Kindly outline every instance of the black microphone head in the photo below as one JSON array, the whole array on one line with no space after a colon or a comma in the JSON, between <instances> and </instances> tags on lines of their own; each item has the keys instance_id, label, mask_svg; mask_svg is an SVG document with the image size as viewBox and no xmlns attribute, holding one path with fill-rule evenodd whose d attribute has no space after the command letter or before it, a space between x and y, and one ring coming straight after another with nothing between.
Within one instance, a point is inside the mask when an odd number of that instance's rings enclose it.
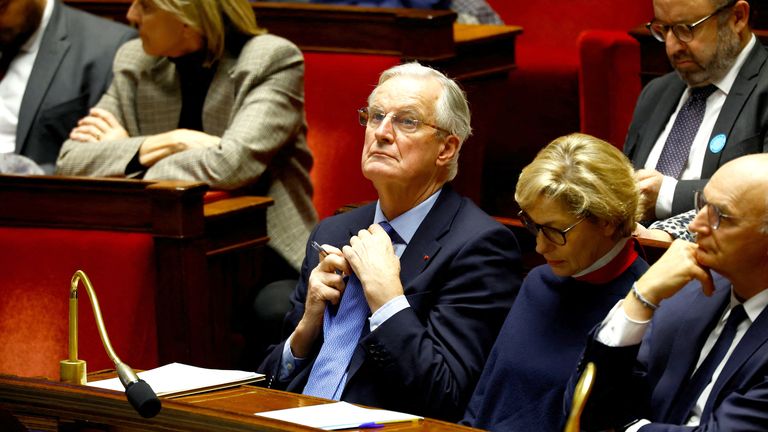
<instances>
[{"instance_id":1,"label":"black microphone head","mask_svg":"<svg viewBox=\"0 0 768 432\"><path fill-rule=\"evenodd\" d=\"M126 393L128 401L141 416L145 418L151 418L157 415L161 408L161 403L152 388L143 380L140 379L126 386Z\"/></svg>"}]
</instances>

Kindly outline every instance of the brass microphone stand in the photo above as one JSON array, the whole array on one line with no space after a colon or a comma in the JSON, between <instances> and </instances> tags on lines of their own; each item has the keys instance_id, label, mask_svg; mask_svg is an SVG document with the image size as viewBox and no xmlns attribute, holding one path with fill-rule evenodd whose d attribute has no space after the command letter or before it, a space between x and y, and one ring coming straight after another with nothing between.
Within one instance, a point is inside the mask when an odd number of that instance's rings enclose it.
<instances>
[{"instance_id":1,"label":"brass microphone stand","mask_svg":"<svg viewBox=\"0 0 768 432\"><path fill-rule=\"evenodd\" d=\"M161 403L152 389L145 381L141 380L131 368L120 360L112 347L104 325L97 297L89 279L82 270L77 270L72 278L69 299L69 358L60 362L60 379L64 382L82 385L86 383L86 362L77 358L78 336L78 283L82 280L91 301L99 334L107 354L114 364L120 381L125 388L128 401L142 417L151 418L158 414L161 409Z\"/></svg>"},{"instance_id":2,"label":"brass microphone stand","mask_svg":"<svg viewBox=\"0 0 768 432\"><path fill-rule=\"evenodd\" d=\"M80 385L87 383L86 370L86 361L78 359L78 283L82 280L91 302L98 331L105 349L109 357L114 363L122 382L123 376L127 376L133 383L139 379L129 366L125 365L116 354L111 344L105 328L97 297L90 281L86 274L81 270L77 270L72 277L69 299L69 358L60 362L60 381Z\"/></svg>"}]
</instances>

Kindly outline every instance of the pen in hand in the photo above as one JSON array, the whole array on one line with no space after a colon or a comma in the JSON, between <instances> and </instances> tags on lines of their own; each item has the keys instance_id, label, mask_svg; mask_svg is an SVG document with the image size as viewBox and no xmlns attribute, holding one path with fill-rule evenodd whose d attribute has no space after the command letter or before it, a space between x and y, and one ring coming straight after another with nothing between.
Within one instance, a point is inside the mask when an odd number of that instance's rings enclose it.
<instances>
[{"instance_id":1,"label":"pen in hand","mask_svg":"<svg viewBox=\"0 0 768 432\"><path fill-rule=\"evenodd\" d=\"M313 240L311 243L312 248L319 254L320 258L320 259L324 259L329 254L320 244Z\"/></svg>"}]
</instances>

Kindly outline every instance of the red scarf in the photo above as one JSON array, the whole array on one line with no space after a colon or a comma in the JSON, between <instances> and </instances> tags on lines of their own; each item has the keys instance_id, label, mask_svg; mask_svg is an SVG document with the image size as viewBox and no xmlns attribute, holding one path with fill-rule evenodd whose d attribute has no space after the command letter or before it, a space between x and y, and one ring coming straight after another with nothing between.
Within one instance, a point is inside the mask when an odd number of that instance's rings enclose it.
<instances>
[{"instance_id":1,"label":"red scarf","mask_svg":"<svg viewBox=\"0 0 768 432\"><path fill-rule=\"evenodd\" d=\"M629 268L634 261L639 257L635 247L637 241L631 237L625 244L623 248L612 260L601 267L587 274L575 278L575 279L592 284L604 284L616 278Z\"/></svg>"}]
</instances>

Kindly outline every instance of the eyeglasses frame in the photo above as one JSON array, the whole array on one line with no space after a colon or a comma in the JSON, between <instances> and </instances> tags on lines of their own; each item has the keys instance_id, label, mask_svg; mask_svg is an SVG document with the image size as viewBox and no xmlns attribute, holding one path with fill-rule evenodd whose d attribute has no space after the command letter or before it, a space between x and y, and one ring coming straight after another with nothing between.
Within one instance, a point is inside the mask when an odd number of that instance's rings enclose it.
<instances>
[{"instance_id":1,"label":"eyeglasses frame","mask_svg":"<svg viewBox=\"0 0 768 432\"><path fill-rule=\"evenodd\" d=\"M418 131L422 125L430 127L436 130L444 133L448 135L453 135L449 131L438 126L424 121L423 120L415 119L418 125L416 129L412 132L403 131L398 129L399 132L407 134L414 133ZM364 107L357 110L358 116L358 120L361 126L367 127L370 120L370 115L369 111L370 107ZM394 122L397 118L397 115L393 112L387 112L384 119L391 114L391 119L394 127Z\"/></svg>"},{"instance_id":2,"label":"eyeglasses frame","mask_svg":"<svg viewBox=\"0 0 768 432\"><path fill-rule=\"evenodd\" d=\"M522 209L518 213L518 217L522 222L526 229L532 234L537 237L540 232L543 232L546 239L558 246L565 246L567 242L566 234L586 219L586 215L580 218L574 223L563 230L546 225L533 222L527 214ZM542 230L545 228L557 232L562 238L562 243L557 242L547 235L546 233L551 231Z\"/></svg>"},{"instance_id":3,"label":"eyeglasses frame","mask_svg":"<svg viewBox=\"0 0 768 432\"><path fill-rule=\"evenodd\" d=\"M710 14L691 24L685 24L681 23L668 25L669 24L661 24L664 33L659 38L652 29L654 22L652 21L645 24L645 26L656 40L660 42L665 42L666 37L671 30L673 34L680 42L687 43L693 41L695 37L694 31L696 27L702 24L711 18L717 15L723 11L733 6L739 0L733 0L718 8ZM691 35L690 39L685 40L679 36L675 29L678 25L687 28Z\"/></svg>"},{"instance_id":4,"label":"eyeglasses frame","mask_svg":"<svg viewBox=\"0 0 768 432\"><path fill-rule=\"evenodd\" d=\"M694 208L697 214L705 207L707 207L707 222L713 231L719 229L722 219L730 219L734 220L739 218L723 213L718 206L708 202L708 201L704 195L703 190L698 190L694 192ZM716 217L714 224L712 221L712 212L713 210Z\"/></svg>"}]
</instances>

